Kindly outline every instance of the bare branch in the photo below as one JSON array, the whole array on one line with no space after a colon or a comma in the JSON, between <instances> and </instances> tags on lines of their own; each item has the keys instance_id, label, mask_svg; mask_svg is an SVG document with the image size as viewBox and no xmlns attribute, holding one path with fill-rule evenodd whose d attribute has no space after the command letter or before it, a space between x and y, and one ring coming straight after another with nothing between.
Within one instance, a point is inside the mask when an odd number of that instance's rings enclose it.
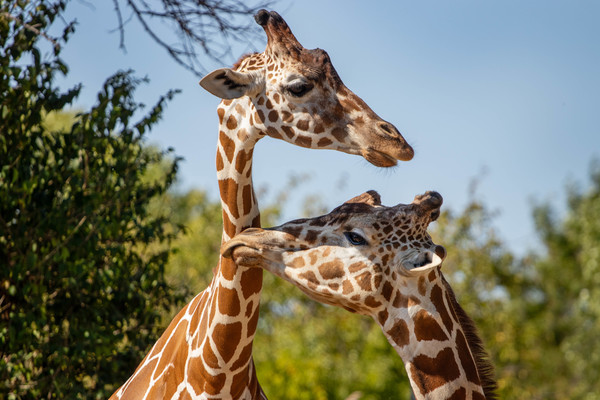
<instances>
[{"instance_id":1,"label":"bare branch","mask_svg":"<svg viewBox=\"0 0 600 400\"><path fill-rule=\"evenodd\" d=\"M124 48L124 32L126 23L123 19L123 5L132 10L132 16L138 20L147 34L159 45L166 50L173 59L182 66L200 76L206 72L201 56L223 63L223 58L231 55L233 43L250 43L257 38L261 30L254 22L252 17L259 9L270 7L276 0L256 0L254 3L242 0L162 0L151 4L145 0L113 0L118 19L120 36L120 47ZM164 25L169 28L167 35L163 34Z\"/></svg>"},{"instance_id":2,"label":"bare branch","mask_svg":"<svg viewBox=\"0 0 600 400\"><path fill-rule=\"evenodd\" d=\"M124 40L124 24L122 16L121 8L120 7L119 0L113 0L114 8L117 15L118 21L118 28L120 36L119 44L119 48L123 49L124 51L126 50Z\"/></svg>"}]
</instances>

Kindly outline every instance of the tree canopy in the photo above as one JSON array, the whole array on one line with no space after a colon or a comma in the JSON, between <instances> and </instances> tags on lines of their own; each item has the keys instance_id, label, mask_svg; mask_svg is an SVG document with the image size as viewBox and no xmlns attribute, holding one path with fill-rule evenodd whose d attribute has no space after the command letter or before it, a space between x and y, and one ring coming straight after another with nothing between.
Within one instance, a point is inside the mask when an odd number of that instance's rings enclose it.
<instances>
[{"instance_id":1,"label":"tree canopy","mask_svg":"<svg viewBox=\"0 0 600 400\"><path fill-rule=\"evenodd\" d=\"M98 93L97 102L92 108L70 116L72 123L59 122L62 110L76 100L80 87L63 92L53 85L56 75L67 73L68 69L58 56L73 29L72 23L67 25L60 38L50 39L42 34L64 10L65 2L40 2L34 5L27 2L2 2L0 25L0 93L0 261L0 397L27 399L107 397L131 372L159 333L162 314L178 297L165 281L164 268L170 252L169 248L152 251L156 243L169 243L175 232L166 228L172 222L149 214L148 203L169 188L175 177L178 159L174 159L162 179L149 182L143 176L151 166L162 162L168 152L145 152L144 135L159 119L166 103L176 92L169 92L144 114L133 97L135 89L142 81L129 72L119 72L109 78ZM43 52L45 39L53 41L50 52ZM12 18L3 17L10 11Z\"/></svg>"}]
</instances>

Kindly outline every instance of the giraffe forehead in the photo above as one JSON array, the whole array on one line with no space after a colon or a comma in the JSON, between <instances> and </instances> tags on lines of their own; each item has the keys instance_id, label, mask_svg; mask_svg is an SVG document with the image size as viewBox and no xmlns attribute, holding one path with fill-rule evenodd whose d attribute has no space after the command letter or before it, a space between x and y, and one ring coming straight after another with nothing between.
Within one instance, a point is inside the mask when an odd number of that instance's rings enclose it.
<instances>
[{"instance_id":1,"label":"giraffe forehead","mask_svg":"<svg viewBox=\"0 0 600 400\"><path fill-rule=\"evenodd\" d=\"M286 52L276 51L266 52L266 70L271 72L273 77L296 72L316 83L327 81L332 87L336 88L343 84L332 63L327 52L321 49L302 49L298 52Z\"/></svg>"}]
</instances>

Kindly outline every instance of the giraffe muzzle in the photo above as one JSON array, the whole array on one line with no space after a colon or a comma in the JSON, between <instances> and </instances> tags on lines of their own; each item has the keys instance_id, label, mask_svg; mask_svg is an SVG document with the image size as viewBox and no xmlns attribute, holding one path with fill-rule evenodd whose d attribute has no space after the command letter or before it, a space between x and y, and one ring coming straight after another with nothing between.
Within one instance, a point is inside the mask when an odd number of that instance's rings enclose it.
<instances>
[{"instance_id":1,"label":"giraffe muzzle","mask_svg":"<svg viewBox=\"0 0 600 400\"><path fill-rule=\"evenodd\" d=\"M252 245L254 239L252 238L260 235L265 231L261 228L249 228L235 236L227 242L222 245L220 251L222 256L226 258L234 258L233 254L235 250L239 248L244 247L248 248L254 251L258 251L259 249Z\"/></svg>"}]
</instances>

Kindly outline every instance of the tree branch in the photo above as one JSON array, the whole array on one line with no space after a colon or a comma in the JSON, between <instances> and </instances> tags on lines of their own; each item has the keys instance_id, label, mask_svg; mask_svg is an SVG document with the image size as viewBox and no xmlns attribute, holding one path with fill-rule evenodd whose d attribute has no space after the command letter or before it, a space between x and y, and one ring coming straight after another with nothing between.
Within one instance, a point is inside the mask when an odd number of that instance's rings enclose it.
<instances>
[{"instance_id":1,"label":"tree branch","mask_svg":"<svg viewBox=\"0 0 600 400\"><path fill-rule=\"evenodd\" d=\"M60 44L53 38L49 36L45 33L41 31L34 26L24 22L17 17L12 15L8 12L4 12L0 14L0 15L13 21L22 26L26 29L30 31L39 36L43 37L50 42L51 42L56 49L60 49Z\"/></svg>"},{"instance_id":2,"label":"tree branch","mask_svg":"<svg viewBox=\"0 0 600 400\"><path fill-rule=\"evenodd\" d=\"M132 16L138 20L146 33L160 46L165 49L178 64L200 76L204 75L205 69L203 62L199 59L203 56L223 64L223 57L231 54L233 42L245 42L249 44L257 37L261 31L254 23L252 17L259 9L270 7L276 0L255 0L254 5L249 5L241 0L163 0L151 3L145 0L113 0L114 8L118 18L120 37L120 47L124 48L124 28L126 23L123 19L123 4L132 9ZM161 22L171 27L167 35L163 34L160 26ZM172 42L169 38L170 33L177 38Z\"/></svg>"}]
</instances>

